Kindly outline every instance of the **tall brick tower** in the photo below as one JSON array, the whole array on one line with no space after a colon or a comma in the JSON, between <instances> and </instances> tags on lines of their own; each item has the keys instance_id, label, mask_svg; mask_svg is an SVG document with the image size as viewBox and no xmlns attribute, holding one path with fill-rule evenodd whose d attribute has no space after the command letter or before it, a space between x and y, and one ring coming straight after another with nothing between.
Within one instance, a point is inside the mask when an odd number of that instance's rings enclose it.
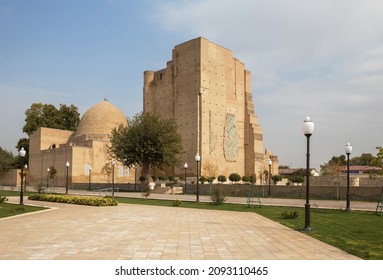
<instances>
[{"instance_id":1,"label":"tall brick tower","mask_svg":"<svg viewBox=\"0 0 383 280\"><path fill-rule=\"evenodd\" d=\"M196 167L195 156L197 151L201 157L201 174L207 176L215 168L214 176L223 175L227 176L231 173L236 172L241 175L256 175L258 179L268 169L267 161L270 157L269 153L264 154L263 145L263 132L254 109L254 104L252 100L250 72L245 69L244 63L233 57L232 51L215 44L204 38L200 37L175 46L172 52L172 60L167 63L167 68L157 71L144 71L144 111L155 113L167 118L174 118L179 126L179 132L182 136L185 153L181 159L189 164L188 174L196 174ZM277 157L271 155L273 162L273 174L277 174L278 162ZM182 166L174 170L175 174L182 175L184 171Z\"/></svg>"}]
</instances>

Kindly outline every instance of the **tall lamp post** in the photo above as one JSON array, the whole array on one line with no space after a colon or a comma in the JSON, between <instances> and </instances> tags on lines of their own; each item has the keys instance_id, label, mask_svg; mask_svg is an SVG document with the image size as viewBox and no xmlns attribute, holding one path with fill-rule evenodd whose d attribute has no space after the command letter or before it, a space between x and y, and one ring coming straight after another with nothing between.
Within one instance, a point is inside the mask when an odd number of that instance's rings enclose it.
<instances>
[{"instance_id":1,"label":"tall lamp post","mask_svg":"<svg viewBox=\"0 0 383 280\"><path fill-rule=\"evenodd\" d=\"M184 189L183 193L186 193L186 189L187 179L187 171L188 165L186 161L184 164L185 176L185 180Z\"/></svg>"},{"instance_id":2,"label":"tall lamp post","mask_svg":"<svg viewBox=\"0 0 383 280\"><path fill-rule=\"evenodd\" d=\"M269 175L268 173L269 177L268 175L269 191L268 196L271 197L271 171L272 161L270 158L268 161L269 169Z\"/></svg>"},{"instance_id":3,"label":"tall lamp post","mask_svg":"<svg viewBox=\"0 0 383 280\"><path fill-rule=\"evenodd\" d=\"M196 202L199 202L199 170L198 166L201 158L199 154L197 153L196 152L195 159L195 160L197 164L197 182L196 197Z\"/></svg>"},{"instance_id":4,"label":"tall lamp post","mask_svg":"<svg viewBox=\"0 0 383 280\"><path fill-rule=\"evenodd\" d=\"M135 175L135 181L134 185L135 187L135 191L137 191L137 164L134 165Z\"/></svg>"},{"instance_id":5,"label":"tall lamp post","mask_svg":"<svg viewBox=\"0 0 383 280\"><path fill-rule=\"evenodd\" d=\"M347 155L347 193L346 197L347 197L346 207L346 211L351 211L350 204L350 168L349 157L352 151L352 147L349 142L346 146L345 148L345 152Z\"/></svg>"},{"instance_id":6,"label":"tall lamp post","mask_svg":"<svg viewBox=\"0 0 383 280\"><path fill-rule=\"evenodd\" d=\"M50 173L50 169L48 166L47 171L47 190L49 187L49 181Z\"/></svg>"},{"instance_id":7,"label":"tall lamp post","mask_svg":"<svg viewBox=\"0 0 383 280\"><path fill-rule=\"evenodd\" d=\"M66 165L66 189L65 194L68 194L69 186L69 168L70 164L68 160L65 165Z\"/></svg>"},{"instance_id":8,"label":"tall lamp post","mask_svg":"<svg viewBox=\"0 0 383 280\"><path fill-rule=\"evenodd\" d=\"M114 172L115 160L112 160L111 165L112 163L112 198L114 198Z\"/></svg>"},{"instance_id":9,"label":"tall lamp post","mask_svg":"<svg viewBox=\"0 0 383 280\"><path fill-rule=\"evenodd\" d=\"M23 190L24 168L24 163L23 163L25 155L26 155L26 152L23 147L22 147L19 152L19 156L21 157L22 163L21 178L20 195L20 205L23 205Z\"/></svg>"},{"instance_id":10,"label":"tall lamp post","mask_svg":"<svg viewBox=\"0 0 383 280\"><path fill-rule=\"evenodd\" d=\"M25 171L24 182L24 192L26 192L27 184L27 172L28 166L26 163L24 166Z\"/></svg>"},{"instance_id":11,"label":"tall lamp post","mask_svg":"<svg viewBox=\"0 0 383 280\"><path fill-rule=\"evenodd\" d=\"M89 182L88 189L91 190L91 176L92 168L89 164Z\"/></svg>"},{"instance_id":12,"label":"tall lamp post","mask_svg":"<svg viewBox=\"0 0 383 280\"><path fill-rule=\"evenodd\" d=\"M310 177L310 137L312 134L314 130L314 124L309 116L304 121L302 126L302 130L307 139L307 144L306 165L306 193L305 214L305 222L304 231L311 231L310 222L310 204L309 200L310 192L310 183L309 185Z\"/></svg>"}]
</instances>

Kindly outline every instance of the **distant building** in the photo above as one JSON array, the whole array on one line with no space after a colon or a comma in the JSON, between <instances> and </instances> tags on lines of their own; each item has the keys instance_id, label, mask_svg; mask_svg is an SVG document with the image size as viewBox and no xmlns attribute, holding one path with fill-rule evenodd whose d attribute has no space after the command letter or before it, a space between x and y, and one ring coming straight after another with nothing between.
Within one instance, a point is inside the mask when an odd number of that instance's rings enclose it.
<instances>
[{"instance_id":1,"label":"distant building","mask_svg":"<svg viewBox=\"0 0 383 280\"><path fill-rule=\"evenodd\" d=\"M111 182L111 159L108 154L108 146L110 146L110 135L112 130L122 124L127 126L127 120L123 112L107 101L103 100L92 107L87 111L83 115L76 131L61 130L41 127L30 135L30 146L28 178L30 185L46 184L50 184L54 183L55 186L66 186L66 162L69 162L68 173L69 184L72 186L85 186L91 182L99 184ZM135 169L131 170L116 162L114 169L115 174L114 177L116 183L134 182L135 174ZM57 173L54 178L54 182L50 182L48 168L56 168ZM104 172L103 169L108 171Z\"/></svg>"},{"instance_id":2,"label":"distant building","mask_svg":"<svg viewBox=\"0 0 383 280\"><path fill-rule=\"evenodd\" d=\"M183 161L188 163L188 174L196 175L196 165L195 156L197 152L201 157L201 174L206 176L213 166L216 170L215 175L228 175L235 172L241 175L256 175L259 180L269 171L268 158L272 159L272 174L278 174L278 157L268 151L264 152L263 132L255 112L251 89L251 75L242 62L233 56L232 51L220 46L200 37L175 46L172 52L172 60L167 63L167 68L156 71L145 71L144 76L144 111L155 113L163 117L175 119L179 127L179 133L181 134L185 153L182 157ZM181 167L173 169L175 174L182 176L185 170Z\"/></svg>"},{"instance_id":3,"label":"distant building","mask_svg":"<svg viewBox=\"0 0 383 280\"><path fill-rule=\"evenodd\" d=\"M281 175L286 178L287 178L293 174L295 172L304 168L279 168L279 175ZM314 168L310 168L310 172L311 176L319 176L319 175L318 171Z\"/></svg>"},{"instance_id":4,"label":"distant building","mask_svg":"<svg viewBox=\"0 0 383 280\"><path fill-rule=\"evenodd\" d=\"M350 174L358 175L369 174L375 172L380 172L382 169L378 167L372 166L356 166L354 165L349 167ZM345 174L347 173L347 166L343 166L345 167L342 167L342 173Z\"/></svg>"}]
</instances>

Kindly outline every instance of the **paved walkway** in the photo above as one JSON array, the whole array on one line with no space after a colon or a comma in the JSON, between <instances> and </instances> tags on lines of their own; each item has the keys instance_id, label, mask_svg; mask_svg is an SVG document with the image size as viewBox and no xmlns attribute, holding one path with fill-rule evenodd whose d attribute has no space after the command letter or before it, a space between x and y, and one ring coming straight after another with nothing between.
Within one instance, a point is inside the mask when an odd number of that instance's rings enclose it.
<instances>
[{"instance_id":1,"label":"paved walkway","mask_svg":"<svg viewBox=\"0 0 383 280\"><path fill-rule=\"evenodd\" d=\"M297 199L275 198L260 198L261 203L262 205L277 206L289 206L304 207L305 203L305 199ZM310 202L311 208L336 209L346 209L346 201L342 200L319 200L311 199ZM151 193L149 199L160 199L173 200L177 199L185 201L196 201L196 195L188 195L166 194L159 194ZM376 211L377 202L355 201L351 201L351 209L361 211ZM228 197L226 203L247 204L247 197ZM140 198L142 197L141 193L129 192L122 192L114 194L117 196L124 197ZM200 196L200 202L211 202L210 198L207 196ZM77 191L78 194L89 194L89 192L85 191ZM256 204L256 200L254 197L254 204Z\"/></svg>"},{"instance_id":2,"label":"paved walkway","mask_svg":"<svg viewBox=\"0 0 383 280\"><path fill-rule=\"evenodd\" d=\"M318 260L323 259L328 260L339 259L343 260L358 259L352 255L312 238L304 233L297 232L254 213L247 213L167 207L121 204L115 207L95 207L32 201L25 199L25 203L43 205L52 208L29 214L0 219L0 259L17 260L39 260L43 259L76 260L92 260L96 259L117 260L121 259L134 260L173 260L177 259L186 260L192 259L201 260L207 259L214 260L256 259L277 260ZM262 199L264 204L268 202L275 204L293 204L295 200ZM175 199L175 195L153 195L153 197ZM123 193L124 196L141 196L141 194ZM246 198L230 198L230 202L240 199L246 203ZM10 197L10 201L18 203L18 197ZM185 199L195 199L195 196L181 196ZM325 206L325 201L320 201L318 207ZM201 195L201 201L207 199ZM303 200L297 200L301 205ZM355 210L357 205L353 203Z\"/></svg>"}]
</instances>

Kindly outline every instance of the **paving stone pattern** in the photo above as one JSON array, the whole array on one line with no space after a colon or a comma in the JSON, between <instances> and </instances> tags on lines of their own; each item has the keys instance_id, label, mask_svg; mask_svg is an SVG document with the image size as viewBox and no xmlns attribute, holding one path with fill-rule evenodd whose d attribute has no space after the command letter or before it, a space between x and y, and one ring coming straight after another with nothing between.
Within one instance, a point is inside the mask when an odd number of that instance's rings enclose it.
<instances>
[{"instance_id":1,"label":"paving stone pattern","mask_svg":"<svg viewBox=\"0 0 383 280\"><path fill-rule=\"evenodd\" d=\"M297 232L254 213L247 213L139 205L120 204L115 207L95 207L43 202L28 202L55 208L29 214L0 219L0 259L6 260L94 260L98 259L113 260L206 260L247 260L251 259L282 260L356 259L358 258L317 240L301 232ZM17 198L10 198L17 203Z\"/></svg>"}]
</instances>

